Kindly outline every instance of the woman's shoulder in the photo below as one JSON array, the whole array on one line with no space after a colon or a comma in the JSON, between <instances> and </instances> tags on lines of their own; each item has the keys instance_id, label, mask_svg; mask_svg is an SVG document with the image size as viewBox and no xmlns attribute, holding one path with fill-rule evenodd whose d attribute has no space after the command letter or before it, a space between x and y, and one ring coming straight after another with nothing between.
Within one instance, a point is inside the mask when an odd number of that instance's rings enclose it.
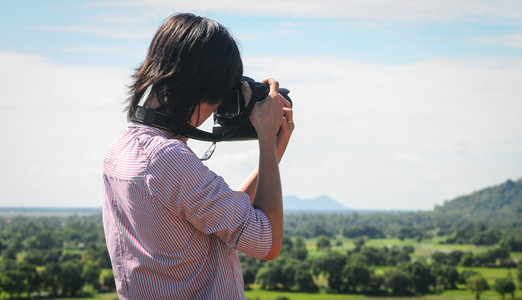
<instances>
[{"instance_id":1,"label":"woman's shoulder","mask_svg":"<svg viewBox=\"0 0 522 300\"><path fill-rule=\"evenodd\" d=\"M129 129L136 131L136 136L142 149L146 154L149 160L153 162L166 160L170 161L175 160L181 160L186 161L199 160L187 144L187 138L176 136L165 131L151 126L135 123L129 124Z\"/></svg>"}]
</instances>

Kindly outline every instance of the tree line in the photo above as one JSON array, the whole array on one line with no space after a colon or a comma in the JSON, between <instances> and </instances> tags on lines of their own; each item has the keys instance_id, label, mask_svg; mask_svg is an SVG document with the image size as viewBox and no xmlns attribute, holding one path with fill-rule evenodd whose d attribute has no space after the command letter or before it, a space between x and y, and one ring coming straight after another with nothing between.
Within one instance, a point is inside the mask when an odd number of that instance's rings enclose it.
<instances>
[{"instance_id":1,"label":"tree line","mask_svg":"<svg viewBox=\"0 0 522 300\"><path fill-rule=\"evenodd\" d=\"M522 261L517 265L509 257L509 253L500 247L483 254L474 254L455 251L448 253L437 252L432 255L429 263L424 260L412 260L411 255L414 251L412 246L378 248L366 246L363 238L355 240L355 248L344 253L330 250L331 244L328 237L322 235L317 241L317 247L324 250L323 254L313 259L308 259L304 239L300 237L291 238L285 237L281 255L277 260L266 262L257 261L244 255L240 256L243 269L243 274L246 287L256 282L262 289L273 290L284 290L306 292L318 292L319 288L313 279L321 277L326 279L328 292L372 295L379 296L403 296L422 295L441 292L445 290L456 289L458 284L464 285L478 296L483 291L490 288L481 273L471 271L458 272L456 266L468 266L470 261L466 257L471 256L471 265L476 266L488 266L495 261L500 268L498 261L504 261L510 266L515 268L518 281L522 283ZM497 279L494 288L502 295L515 293L515 279L508 274L505 278ZM387 267L383 274L376 272L377 267Z\"/></svg>"},{"instance_id":2,"label":"tree line","mask_svg":"<svg viewBox=\"0 0 522 300\"><path fill-rule=\"evenodd\" d=\"M284 234L291 236L301 236L305 238L314 238L322 235L333 238L339 235L349 238L363 237L372 239L383 238L414 239L418 241L429 240L435 237L444 237L443 243L454 244L495 245L500 243L511 251L516 252L522 252L522 221L515 221L508 224L498 225L492 225L484 222L455 220L453 215L441 216L428 212L410 212L408 213L374 213L370 214L350 213L295 213L285 215L285 221Z\"/></svg>"},{"instance_id":3,"label":"tree line","mask_svg":"<svg viewBox=\"0 0 522 300\"><path fill-rule=\"evenodd\" d=\"M265 289L316 292L323 288L331 292L383 295L416 295L454 288L456 284L467 284L475 290L481 290L480 275L468 272L458 273L455 266L474 266L519 268L513 278L506 278L503 290L509 290L516 280L522 280L521 262L517 263L510 258L510 251L520 251L520 226L513 224L506 227L474 223L464 223L462 227L454 226L445 239L445 243L495 244L490 250L477 254L459 251L433 254L428 261L412 260L413 246L372 248L365 243L368 239L388 237L425 239L438 235L438 228L430 229L430 222L426 223L422 214L397 218L402 214L373 215L373 223L369 222L369 216L356 214L304 214L285 215L285 236L280 257L274 261L263 262L240 254L245 285L248 289L254 283ZM0 216L0 293L7 297L86 296L114 290L114 281L104 238L101 213L79 215L25 216ZM339 236L354 239L355 248L343 253L332 250L340 244ZM310 258L305 244L313 238L321 254ZM316 285L319 278L326 282L326 287ZM377 271L382 267L386 267L384 272Z\"/></svg>"},{"instance_id":4,"label":"tree line","mask_svg":"<svg viewBox=\"0 0 522 300\"><path fill-rule=\"evenodd\" d=\"M37 217L19 216L13 218L7 217L0 217L0 291L10 297L59 297L92 296L99 292L114 290L115 286L110 261L105 244L100 214L82 215Z\"/></svg>"}]
</instances>

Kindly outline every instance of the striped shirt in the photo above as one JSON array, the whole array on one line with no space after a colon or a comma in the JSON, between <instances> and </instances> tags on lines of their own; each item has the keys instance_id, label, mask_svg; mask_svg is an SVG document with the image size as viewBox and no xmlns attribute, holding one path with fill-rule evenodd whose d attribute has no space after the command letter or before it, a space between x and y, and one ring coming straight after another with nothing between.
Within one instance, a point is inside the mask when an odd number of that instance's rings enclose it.
<instances>
[{"instance_id":1,"label":"striped shirt","mask_svg":"<svg viewBox=\"0 0 522 300\"><path fill-rule=\"evenodd\" d=\"M231 190L222 178L208 169L188 147L185 139L176 138L161 130L141 124L130 123L128 127L113 143L107 151L103 167L104 191L103 218L106 241L112 264L119 299L245 299L241 268L236 250L260 259L266 256L271 249L272 235L269 219L262 211L253 207L246 193Z\"/></svg>"}]
</instances>

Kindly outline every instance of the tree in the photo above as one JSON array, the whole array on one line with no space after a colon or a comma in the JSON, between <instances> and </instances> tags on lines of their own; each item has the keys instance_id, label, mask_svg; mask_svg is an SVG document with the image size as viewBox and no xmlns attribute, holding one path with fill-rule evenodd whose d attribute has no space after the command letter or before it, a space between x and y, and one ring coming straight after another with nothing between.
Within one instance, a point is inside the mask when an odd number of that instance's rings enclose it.
<instances>
[{"instance_id":1,"label":"tree","mask_svg":"<svg viewBox=\"0 0 522 300\"><path fill-rule=\"evenodd\" d=\"M505 298L505 294L512 294L512 298L514 298L515 285L512 279L508 278L497 278L495 281L494 289L500 294L503 300Z\"/></svg>"},{"instance_id":2,"label":"tree","mask_svg":"<svg viewBox=\"0 0 522 300\"><path fill-rule=\"evenodd\" d=\"M101 243L91 242L87 245L87 254L94 258L98 261L101 268L104 269L108 269L112 268L110 258L108 253L107 248L105 243Z\"/></svg>"},{"instance_id":3,"label":"tree","mask_svg":"<svg viewBox=\"0 0 522 300\"><path fill-rule=\"evenodd\" d=\"M41 282L41 278L38 273L35 265L30 264L26 262L21 262L23 263L19 263L19 267L18 268L19 270L22 274L25 287L23 291L29 293L29 294L40 291Z\"/></svg>"},{"instance_id":4,"label":"tree","mask_svg":"<svg viewBox=\"0 0 522 300\"><path fill-rule=\"evenodd\" d=\"M16 248L12 247L8 247L5 251L3 251L2 255L4 260L16 260L17 252Z\"/></svg>"},{"instance_id":5,"label":"tree","mask_svg":"<svg viewBox=\"0 0 522 300\"><path fill-rule=\"evenodd\" d=\"M448 265L437 263L432 263L430 266L430 273L435 280L436 284L436 290L449 289L455 289L458 281L459 283L459 274L455 267ZM467 273L471 271L465 271L460 274L464 277L461 281L462 283L466 283L466 279L471 276L477 274L473 272L471 273Z\"/></svg>"},{"instance_id":6,"label":"tree","mask_svg":"<svg viewBox=\"0 0 522 300\"><path fill-rule=\"evenodd\" d=\"M384 278L383 276L379 275L376 274L372 272L370 275L370 279L368 283L367 292L374 295L378 295L383 294Z\"/></svg>"},{"instance_id":7,"label":"tree","mask_svg":"<svg viewBox=\"0 0 522 300\"><path fill-rule=\"evenodd\" d=\"M22 271L15 269L4 271L0 273L0 289L4 291L9 294L10 298L19 298L19 295L25 291L25 277Z\"/></svg>"},{"instance_id":8,"label":"tree","mask_svg":"<svg viewBox=\"0 0 522 300\"><path fill-rule=\"evenodd\" d=\"M39 291L40 287L40 277L36 270L36 266L25 261L20 262L9 259L5 259L0 262L0 290L3 290L11 296L17 297L23 293L31 293Z\"/></svg>"},{"instance_id":9,"label":"tree","mask_svg":"<svg viewBox=\"0 0 522 300\"><path fill-rule=\"evenodd\" d=\"M375 226L368 225L364 225L362 226L351 226L348 228L344 228L342 232L343 232L343 236L349 238L366 237L370 239L379 238L384 238L385 236L384 232L377 227Z\"/></svg>"},{"instance_id":10,"label":"tree","mask_svg":"<svg viewBox=\"0 0 522 300\"><path fill-rule=\"evenodd\" d=\"M411 280L414 291L421 294L425 294L429 291L429 287L435 284L435 279L433 275L432 275L428 266L420 261L416 261L405 265L406 271L411 274Z\"/></svg>"},{"instance_id":11,"label":"tree","mask_svg":"<svg viewBox=\"0 0 522 300\"><path fill-rule=\"evenodd\" d=\"M59 262L60 258L62 255L62 248L54 248L46 251L45 252L43 255L42 260L42 264L45 265L52 262Z\"/></svg>"},{"instance_id":12,"label":"tree","mask_svg":"<svg viewBox=\"0 0 522 300\"><path fill-rule=\"evenodd\" d=\"M256 270L253 268L242 268L242 273L244 285L244 289L247 290L251 289L250 288L250 285L254 283L256 278L257 270Z\"/></svg>"},{"instance_id":13,"label":"tree","mask_svg":"<svg viewBox=\"0 0 522 300\"><path fill-rule=\"evenodd\" d=\"M38 247L38 249L43 249L45 250L53 248L59 243L50 230L46 229L41 231L36 235L36 239Z\"/></svg>"},{"instance_id":14,"label":"tree","mask_svg":"<svg viewBox=\"0 0 522 300\"><path fill-rule=\"evenodd\" d=\"M360 253L366 257L366 262L367 260L368 265L372 265L381 266L386 265L387 255L387 248L383 248L381 249L373 247L363 247L360 252Z\"/></svg>"},{"instance_id":15,"label":"tree","mask_svg":"<svg viewBox=\"0 0 522 300\"><path fill-rule=\"evenodd\" d=\"M522 288L522 262L521 260L518 264L517 271L517 276L521 290Z\"/></svg>"},{"instance_id":16,"label":"tree","mask_svg":"<svg viewBox=\"0 0 522 300\"><path fill-rule=\"evenodd\" d=\"M42 279L42 285L44 290L50 293L53 297L57 297L61 286L62 270L59 263L55 262L51 262L45 266L44 270L41 272L40 276Z\"/></svg>"},{"instance_id":17,"label":"tree","mask_svg":"<svg viewBox=\"0 0 522 300\"><path fill-rule=\"evenodd\" d=\"M273 290L290 290L290 288L294 286L295 282L295 278L296 268L300 262L299 260L283 256L278 259L267 262L264 267L259 270L256 277L256 281L260 284L262 289Z\"/></svg>"},{"instance_id":18,"label":"tree","mask_svg":"<svg viewBox=\"0 0 522 300\"><path fill-rule=\"evenodd\" d=\"M293 248L293 244L292 240L288 235L284 235L281 247L280 254L281 255L288 255L291 251Z\"/></svg>"},{"instance_id":19,"label":"tree","mask_svg":"<svg viewBox=\"0 0 522 300\"><path fill-rule=\"evenodd\" d=\"M479 274L480 275L475 275L468 278L467 281L467 287L476 295L475 297L476 299L480 299L480 295L484 290L488 290L490 288L489 287L486 281L483 276Z\"/></svg>"},{"instance_id":20,"label":"tree","mask_svg":"<svg viewBox=\"0 0 522 300\"><path fill-rule=\"evenodd\" d=\"M330 238L324 235L320 235L317 239L316 243L317 249L327 249L331 248L331 242Z\"/></svg>"},{"instance_id":21,"label":"tree","mask_svg":"<svg viewBox=\"0 0 522 300\"><path fill-rule=\"evenodd\" d=\"M38 266L43 264L43 256L42 251L41 251L33 249L26 253L24 258L23 259L24 262L30 264Z\"/></svg>"},{"instance_id":22,"label":"tree","mask_svg":"<svg viewBox=\"0 0 522 300\"><path fill-rule=\"evenodd\" d=\"M452 251L452 252L445 254L447 253L440 252L436 252L431 255L431 258L433 262L442 264L447 265L453 265L453 266L457 265L461 262L463 255L464 257L464 252L460 251Z\"/></svg>"},{"instance_id":23,"label":"tree","mask_svg":"<svg viewBox=\"0 0 522 300\"><path fill-rule=\"evenodd\" d=\"M367 289L370 278L371 273L367 265L359 261L355 262L348 262L344 267L342 271L342 276L344 280L345 284L343 290L350 292L361 292Z\"/></svg>"},{"instance_id":24,"label":"tree","mask_svg":"<svg viewBox=\"0 0 522 300\"><path fill-rule=\"evenodd\" d=\"M355 247L355 251L357 252L361 250L361 248L365 245L365 241L366 242L364 238L360 237L356 239L355 239L353 243L354 243Z\"/></svg>"},{"instance_id":25,"label":"tree","mask_svg":"<svg viewBox=\"0 0 522 300\"><path fill-rule=\"evenodd\" d=\"M333 251L316 259L315 259L313 263L313 270L315 275L324 274L327 279L329 288L332 291L341 291L343 286L342 271L347 261L347 256L337 252Z\"/></svg>"},{"instance_id":26,"label":"tree","mask_svg":"<svg viewBox=\"0 0 522 300\"><path fill-rule=\"evenodd\" d=\"M423 235L421 230L420 229L409 226L407 227L403 227L399 230L398 237L401 241L407 238L417 238L417 240L422 240Z\"/></svg>"},{"instance_id":27,"label":"tree","mask_svg":"<svg viewBox=\"0 0 522 300\"><path fill-rule=\"evenodd\" d=\"M480 273L472 270L464 270L460 273L458 282L462 284L467 284L467 282L468 278L469 278L476 275L480 275Z\"/></svg>"},{"instance_id":28,"label":"tree","mask_svg":"<svg viewBox=\"0 0 522 300\"><path fill-rule=\"evenodd\" d=\"M62 278L61 277L62 296L70 296L74 297L81 289L84 283L82 276L81 277L83 268L79 261L75 260L68 260L61 264Z\"/></svg>"},{"instance_id":29,"label":"tree","mask_svg":"<svg viewBox=\"0 0 522 300\"><path fill-rule=\"evenodd\" d=\"M465 253L462 257L460 261L460 265L469 267L473 265L474 261L474 259L472 253Z\"/></svg>"},{"instance_id":30,"label":"tree","mask_svg":"<svg viewBox=\"0 0 522 300\"><path fill-rule=\"evenodd\" d=\"M310 293L314 293L319 291L318 287L315 283L308 267L306 267L303 263L299 263L299 264L296 268L294 277L295 285L296 290L298 291Z\"/></svg>"},{"instance_id":31,"label":"tree","mask_svg":"<svg viewBox=\"0 0 522 300\"><path fill-rule=\"evenodd\" d=\"M239 255L245 289L249 289L251 284L255 283L256 276L259 270L266 263L247 255L240 252ZM111 275L112 277L112 272Z\"/></svg>"},{"instance_id":32,"label":"tree","mask_svg":"<svg viewBox=\"0 0 522 300\"><path fill-rule=\"evenodd\" d=\"M400 270L396 269L397 270L392 270L385 273L385 280L384 284L387 289L391 290L391 295L407 295L411 294L409 288L412 284L410 277L404 272Z\"/></svg>"},{"instance_id":33,"label":"tree","mask_svg":"<svg viewBox=\"0 0 522 300\"><path fill-rule=\"evenodd\" d=\"M306 248L306 243L303 238L299 236L295 238L295 241L292 241L291 237L286 235L283 239L280 256L285 256L298 259L303 261L307 258L308 252Z\"/></svg>"},{"instance_id":34,"label":"tree","mask_svg":"<svg viewBox=\"0 0 522 300\"><path fill-rule=\"evenodd\" d=\"M101 279L103 287L104 290L113 291L115 288L115 282L113 273L112 269L102 272Z\"/></svg>"},{"instance_id":35,"label":"tree","mask_svg":"<svg viewBox=\"0 0 522 300\"><path fill-rule=\"evenodd\" d=\"M100 279L101 268L97 260L86 260L83 266L82 276L83 278L84 283L92 285L96 290L100 290L100 283L99 279Z\"/></svg>"},{"instance_id":36,"label":"tree","mask_svg":"<svg viewBox=\"0 0 522 300\"><path fill-rule=\"evenodd\" d=\"M299 236L295 238L295 242L291 251L291 257L298 259L302 261L306 260L307 256L308 256L308 252L306 248L306 244L304 239Z\"/></svg>"},{"instance_id":37,"label":"tree","mask_svg":"<svg viewBox=\"0 0 522 300\"><path fill-rule=\"evenodd\" d=\"M317 292L318 288L313 279L308 266L300 260L286 256L283 256L275 260L267 262L257 273L256 282L260 284L262 289L273 290L294 290L306 292Z\"/></svg>"}]
</instances>

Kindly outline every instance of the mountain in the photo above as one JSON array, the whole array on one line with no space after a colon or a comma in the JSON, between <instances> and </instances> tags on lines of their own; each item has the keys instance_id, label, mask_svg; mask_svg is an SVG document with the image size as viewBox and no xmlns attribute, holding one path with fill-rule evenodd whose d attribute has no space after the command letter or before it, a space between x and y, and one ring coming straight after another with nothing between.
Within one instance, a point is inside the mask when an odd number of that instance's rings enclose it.
<instances>
[{"instance_id":1,"label":"mountain","mask_svg":"<svg viewBox=\"0 0 522 300\"><path fill-rule=\"evenodd\" d=\"M283 206L285 212L301 212L305 211L328 212L345 212L352 210L336 201L328 196L324 195L315 198L309 199L300 199L299 197L292 195L288 196L284 196Z\"/></svg>"},{"instance_id":2,"label":"mountain","mask_svg":"<svg viewBox=\"0 0 522 300\"><path fill-rule=\"evenodd\" d=\"M434 214L445 215L457 215L464 220L475 222L480 222L490 224L507 224L522 221L522 178L516 181L508 180L502 184L486 188L472 193L468 195L462 196L446 202L441 206L436 206L434 210Z\"/></svg>"}]
</instances>

